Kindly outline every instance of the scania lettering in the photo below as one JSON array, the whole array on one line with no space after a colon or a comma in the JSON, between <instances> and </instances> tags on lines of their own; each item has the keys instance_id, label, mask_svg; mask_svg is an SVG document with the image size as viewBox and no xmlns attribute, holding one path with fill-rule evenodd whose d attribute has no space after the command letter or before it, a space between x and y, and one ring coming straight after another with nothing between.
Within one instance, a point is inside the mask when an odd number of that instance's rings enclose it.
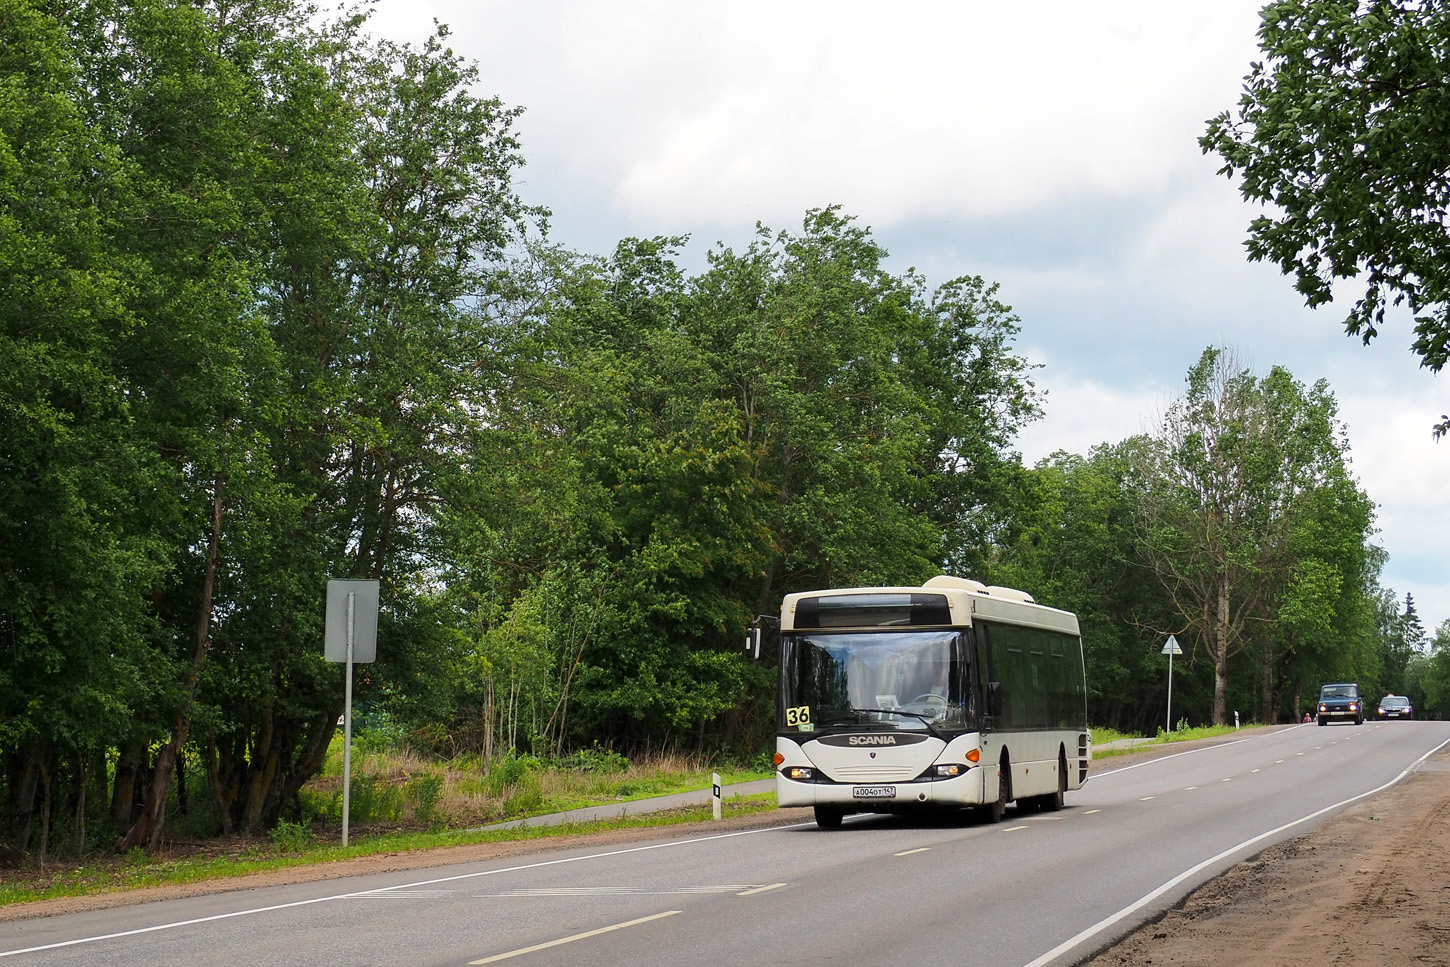
<instances>
[{"instance_id":1,"label":"scania lettering","mask_svg":"<svg viewBox=\"0 0 1450 967\"><path fill-rule=\"evenodd\" d=\"M1076 615L1038 604L1025 592L942 575L916 587L838 589L793 593L785 597L780 615L777 792L780 806L813 806L818 826L833 829L850 813L974 809L990 822L1000 821L1009 803L1022 810L1062 808L1065 793L1083 786L1091 760L1083 656ZM746 645L759 655L761 630L753 628Z\"/></svg>"}]
</instances>

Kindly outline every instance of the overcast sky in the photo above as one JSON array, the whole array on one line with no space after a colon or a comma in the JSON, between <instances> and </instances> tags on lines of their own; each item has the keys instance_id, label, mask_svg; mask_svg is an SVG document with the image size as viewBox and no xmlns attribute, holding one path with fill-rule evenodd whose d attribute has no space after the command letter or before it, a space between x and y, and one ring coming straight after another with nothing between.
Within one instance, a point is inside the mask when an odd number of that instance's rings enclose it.
<instances>
[{"instance_id":1,"label":"overcast sky","mask_svg":"<svg viewBox=\"0 0 1450 967\"><path fill-rule=\"evenodd\" d=\"M524 198L552 209L553 240L581 251L607 253L623 236L690 235L686 266L698 270L714 242L744 248L758 223L797 230L807 209L839 203L892 252L892 271L915 267L934 285L966 273L994 279L1023 322L1018 349L1037 364L1036 381L1047 392L1046 417L1024 432L1018 446L1028 464L1060 448L1077 453L1151 428L1205 346L1231 345L1260 372L1281 363L1305 384L1328 379L1349 431L1354 471L1378 507L1378 540L1391 555L1381 581L1400 595L1411 592L1428 632L1449 618L1450 442L1434 443L1429 427L1450 408L1450 382L1418 367L1405 320L1387 327L1368 349L1342 332L1343 307L1309 311L1275 267L1246 262L1242 244L1253 210L1196 145L1209 117L1235 104L1256 49L1259 0L1121 0L1109 5L1045 0L1029 5L975 2L732 2L376 0L372 30L393 40L420 41L438 20L452 28L451 45L482 68L480 92L527 109L518 126L528 164L521 174Z\"/></svg>"}]
</instances>

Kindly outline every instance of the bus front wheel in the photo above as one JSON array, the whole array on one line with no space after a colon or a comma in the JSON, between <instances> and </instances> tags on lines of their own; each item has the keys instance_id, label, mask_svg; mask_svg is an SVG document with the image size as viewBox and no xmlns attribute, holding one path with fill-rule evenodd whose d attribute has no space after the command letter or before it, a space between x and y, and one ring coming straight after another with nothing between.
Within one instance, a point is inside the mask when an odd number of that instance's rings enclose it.
<instances>
[{"instance_id":1,"label":"bus front wheel","mask_svg":"<svg viewBox=\"0 0 1450 967\"><path fill-rule=\"evenodd\" d=\"M835 807L818 805L814 807L815 820L820 829L835 829L842 826L844 810Z\"/></svg>"},{"instance_id":2,"label":"bus front wheel","mask_svg":"<svg viewBox=\"0 0 1450 967\"><path fill-rule=\"evenodd\" d=\"M1011 782L1009 761L1004 755L1000 763L998 792L995 801L980 807L980 815L987 823L998 823L1005 817L1006 806L1010 796L1010 788Z\"/></svg>"}]
</instances>

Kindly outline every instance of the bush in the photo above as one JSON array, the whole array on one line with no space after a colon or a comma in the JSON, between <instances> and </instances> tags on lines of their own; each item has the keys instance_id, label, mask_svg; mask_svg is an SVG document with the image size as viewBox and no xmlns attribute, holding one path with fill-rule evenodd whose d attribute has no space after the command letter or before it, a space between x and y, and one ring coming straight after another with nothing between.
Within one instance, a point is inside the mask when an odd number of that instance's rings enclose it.
<instances>
[{"instance_id":1,"label":"bush","mask_svg":"<svg viewBox=\"0 0 1450 967\"><path fill-rule=\"evenodd\" d=\"M444 777L437 773L425 773L409 781L404 787L403 794L415 820L431 826L435 821L435 813L444 793Z\"/></svg>"},{"instance_id":2,"label":"bush","mask_svg":"<svg viewBox=\"0 0 1450 967\"><path fill-rule=\"evenodd\" d=\"M581 749L566 757L556 760L556 768L588 773L607 773L622 772L630 768L630 761L623 755L611 749L605 749L597 745L590 748Z\"/></svg>"},{"instance_id":3,"label":"bush","mask_svg":"<svg viewBox=\"0 0 1450 967\"><path fill-rule=\"evenodd\" d=\"M544 799L541 780L537 773L527 773L513 787L515 791L504 799L504 815L513 816L538 811L543 807Z\"/></svg>"},{"instance_id":4,"label":"bush","mask_svg":"<svg viewBox=\"0 0 1450 967\"><path fill-rule=\"evenodd\" d=\"M404 726L396 721L386 712L375 712L368 715L362 726L355 730L352 741L354 756L373 753L383 753L408 750L409 732Z\"/></svg>"},{"instance_id":5,"label":"bush","mask_svg":"<svg viewBox=\"0 0 1450 967\"><path fill-rule=\"evenodd\" d=\"M396 821L401 815L403 802L400 790L378 781L377 777L369 775L353 775L350 786L350 821L355 823L389 821ZM340 817L342 813L342 789L334 794L335 813Z\"/></svg>"},{"instance_id":6,"label":"bush","mask_svg":"<svg viewBox=\"0 0 1450 967\"><path fill-rule=\"evenodd\" d=\"M286 852L302 852L312 839L312 833L309 825L284 821L279 821L269 834L273 843L277 848Z\"/></svg>"},{"instance_id":7,"label":"bush","mask_svg":"<svg viewBox=\"0 0 1450 967\"><path fill-rule=\"evenodd\" d=\"M527 776L538 771L542 766L540 759L527 755L519 756L511 749L508 754L494 764L488 773L486 787L488 794L494 797L500 797L508 790L519 786Z\"/></svg>"}]
</instances>

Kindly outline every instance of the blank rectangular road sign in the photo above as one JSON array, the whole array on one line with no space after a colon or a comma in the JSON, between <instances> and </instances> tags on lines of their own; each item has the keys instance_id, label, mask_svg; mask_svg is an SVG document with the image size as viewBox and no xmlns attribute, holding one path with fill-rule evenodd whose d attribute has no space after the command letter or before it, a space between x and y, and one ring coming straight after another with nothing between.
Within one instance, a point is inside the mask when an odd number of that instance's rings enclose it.
<instances>
[{"instance_id":1,"label":"blank rectangular road sign","mask_svg":"<svg viewBox=\"0 0 1450 967\"><path fill-rule=\"evenodd\" d=\"M347 606L349 593L354 594L353 623L353 663L369 663L375 661L379 584L378 580L358 580L330 579L327 588L325 635L325 657L327 661L343 662L347 661Z\"/></svg>"}]
</instances>

